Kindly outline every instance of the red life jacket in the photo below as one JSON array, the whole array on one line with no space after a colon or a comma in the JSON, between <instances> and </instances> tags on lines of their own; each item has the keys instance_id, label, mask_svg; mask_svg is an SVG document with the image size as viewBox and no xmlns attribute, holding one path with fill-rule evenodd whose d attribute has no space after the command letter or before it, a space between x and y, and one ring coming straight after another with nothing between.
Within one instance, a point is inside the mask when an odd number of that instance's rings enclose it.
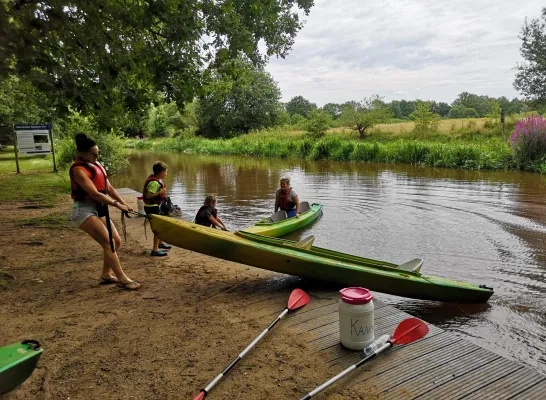
<instances>
[{"instance_id":1,"label":"red life jacket","mask_svg":"<svg viewBox=\"0 0 546 400\"><path fill-rule=\"evenodd\" d=\"M296 203L290 200L290 193L292 189L291 187L285 192L284 193L282 189L279 190L279 205L281 210L289 210L293 209L296 205Z\"/></svg>"},{"instance_id":2,"label":"red life jacket","mask_svg":"<svg viewBox=\"0 0 546 400\"><path fill-rule=\"evenodd\" d=\"M69 171L71 182L71 187L72 191L71 196L75 201L82 201L92 199L89 195L74 179L73 172L76 167L82 167L89 178L100 193L107 194L108 183L106 170L104 168L99 162L94 163L88 162L78 158L72 165Z\"/></svg>"},{"instance_id":3,"label":"red life jacket","mask_svg":"<svg viewBox=\"0 0 546 400\"><path fill-rule=\"evenodd\" d=\"M152 174L146 179L143 190L143 202L146 204L151 205L155 204L159 205L160 204L165 200L166 196L166 194L162 195L152 198L147 198L147 192L148 194L147 188L149 183L153 181L157 181L160 185L160 189L165 188L166 188L166 185L156 177Z\"/></svg>"}]
</instances>

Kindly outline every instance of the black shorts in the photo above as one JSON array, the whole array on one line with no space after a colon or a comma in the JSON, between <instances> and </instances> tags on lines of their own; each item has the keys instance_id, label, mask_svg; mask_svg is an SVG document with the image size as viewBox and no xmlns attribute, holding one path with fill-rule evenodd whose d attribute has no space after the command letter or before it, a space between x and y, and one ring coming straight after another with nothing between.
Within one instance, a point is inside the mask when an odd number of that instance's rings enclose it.
<instances>
[{"instance_id":1,"label":"black shorts","mask_svg":"<svg viewBox=\"0 0 546 400\"><path fill-rule=\"evenodd\" d=\"M155 214L158 215L160 214L159 209L159 205L155 206L151 206L153 207L147 206L144 207L144 208L147 215L151 215Z\"/></svg>"}]
</instances>

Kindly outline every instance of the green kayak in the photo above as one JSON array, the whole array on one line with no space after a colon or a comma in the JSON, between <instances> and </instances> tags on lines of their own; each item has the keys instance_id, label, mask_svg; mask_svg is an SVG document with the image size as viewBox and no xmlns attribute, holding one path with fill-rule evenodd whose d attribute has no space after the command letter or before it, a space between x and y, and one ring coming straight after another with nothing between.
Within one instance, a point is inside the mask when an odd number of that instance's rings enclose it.
<instances>
[{"instance_id":1,"label":"green kayak","mask_svg":"<svg viewBox=\"0 0 546 400\"><path fill-rule=\"evenodd\" d=\"M0 395L8 392L14 389L25 381L33 372L38 362L43 351L38 342L33 340L26 340L20 343L16 343L0 347Z\"/></svg>"},{"instance_id":2,"label":"green kayak","mask_svg":"<svg viewBox=\"0 0 546 400\"><path fill-rule=\"evenodd\" d=\"M280 237L304 227L318 219L322 213L322 204L313 203L310 206L308 202L300 202L300 214L299 218L295 217L288 218L285 211L280 210L270 216L259 221L252 226L242 230L245 232L272 237Z\"/></svg>"},{"instance_id":3,"label":"green kayak","mask_svg":"<svg viewBox=\"0 0 546 400\"><path fill-rule=\"evenodd\" d=\"M282 273L349 286L360 286L377 291L405 297L427 300L464 303L486 303L494 291L484 286L466 283L444 278L421 274L423 260L416 259L400 265L361 257L312 246L313 237L297 242L243 232L227 232L159 215L152 215L150 222L153 231L159 233L161 239L170 244L193 251L223 259Z\"/></svg>"}]
</instances>

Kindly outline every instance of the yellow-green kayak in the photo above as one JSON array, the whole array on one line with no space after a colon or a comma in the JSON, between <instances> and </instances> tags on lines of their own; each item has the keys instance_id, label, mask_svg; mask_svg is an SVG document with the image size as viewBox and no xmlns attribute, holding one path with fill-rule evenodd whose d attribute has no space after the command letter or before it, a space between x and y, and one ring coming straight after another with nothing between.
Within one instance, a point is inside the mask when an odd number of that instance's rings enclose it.
<instances>
[{"instance_id":1,"label":"yellow-green kayak","mask_svg":"<svg viewBox=\"0 0 546 400\"><path fill-rule=\"evenodd\" d=\"M272 237L280 237L304 227L317 220L322 213L322 204L313 203L310 206L308 202L300 202L300 214L299 218L295 217L287 218L285 212L281 210L273 214L269 217L262 219L252 226L244 229L242 231L255 234Z\"/></svg>"},{"instance_id":2,"label":"yellow-green kayak","mask_svg":"<svg viewBox=\"0 0 546 400\"><path fill-rule=\"evenodd\" d=\"M297 242L263 236L241 231L227 232L163 216L153 215L150 222L153 231L158 233L163 241L182 248L219 258L282 273L349 286L361 286L377 291L412 298L437 301L467 303L484 303L492 296L493 290L489 288L438 277L424 275L420 272L422 260L416 260L400 265L369 259L312 246L299 247Z\"/></svg>"}]
</instances>

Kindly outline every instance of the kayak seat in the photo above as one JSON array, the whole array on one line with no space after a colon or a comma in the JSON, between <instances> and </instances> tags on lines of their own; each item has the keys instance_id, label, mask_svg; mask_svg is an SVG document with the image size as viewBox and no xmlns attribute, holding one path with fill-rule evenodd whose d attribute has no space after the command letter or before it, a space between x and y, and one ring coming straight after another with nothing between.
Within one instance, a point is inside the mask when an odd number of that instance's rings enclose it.
<instances>
[{"instance_id":1,"label":"kayak seat","mask_svg":"<svg viewBox=\"0 0 546 400\"><path fill-rule=\"evenodd\" d=\"M287 219L287 213L283 210L279 210L271 215L269 218L273 223L275 222L279 222L283 220Z\"/></svg>"},{"instance_id":2,"label":"kayak seat","mask_svg":"<svg viewBox=\"0 0 546 400\"><path fill-rule=\"evenodd\" d=\"M311 248L315 239L315 237L314 235L310 235L310 236L305 238L301 240L296 243L296 247L308 250Z\"/></svg>"},{"instance_id":3,"label":"kayak seat","mask_svg":"<svg viewBox=\"0 0 546 400\"><path fill-rule=\"evenodd\" d=\"M305 212L309 210L310 208L309 202L305 201L301 202L300 203L300 214Z\"/></svg>"},{"instance_id":4,"label":"kayak seat","mask_svg":"<svg viewBox=\"0 0 546 400\"><path fill-rule=\"evenodd\" d=\"M414 272L420 272L423 263L423 259L417 258L402 264L397 267L397 269L405 271Z\"/></svg>"}]
</instances>

